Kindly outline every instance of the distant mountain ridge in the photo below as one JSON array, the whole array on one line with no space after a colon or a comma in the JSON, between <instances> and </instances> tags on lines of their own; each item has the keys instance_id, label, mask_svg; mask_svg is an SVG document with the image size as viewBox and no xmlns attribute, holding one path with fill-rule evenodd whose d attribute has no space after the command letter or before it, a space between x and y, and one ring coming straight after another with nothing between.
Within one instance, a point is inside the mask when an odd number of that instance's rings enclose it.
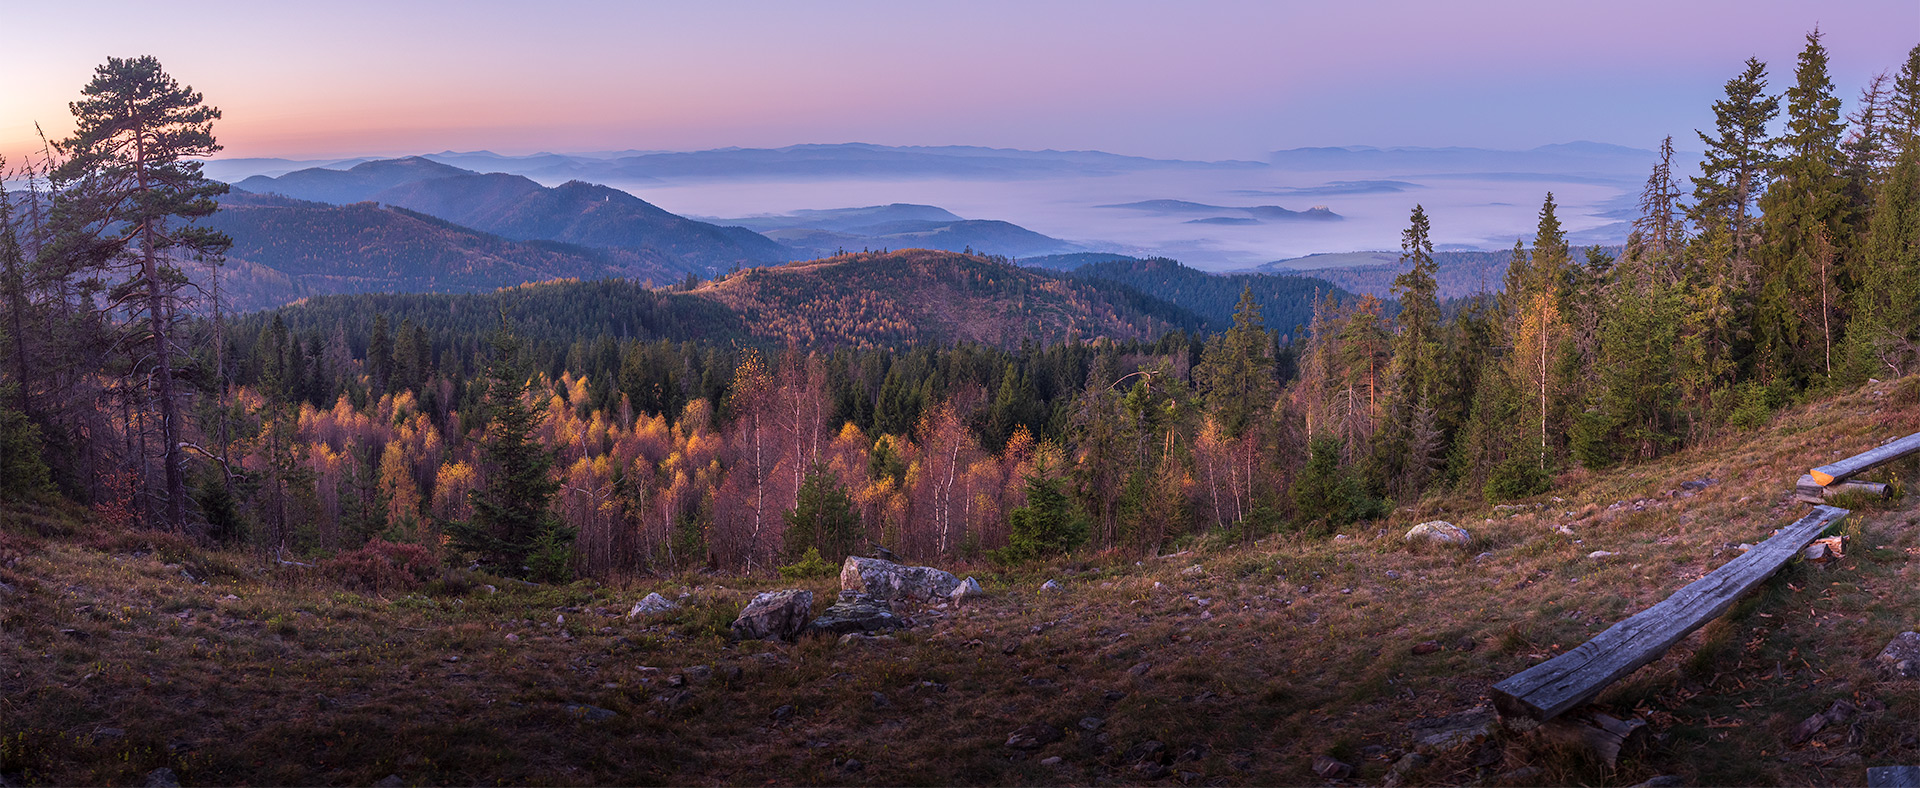
<instances>
[{"instance_id":1,"label":"distant mountain ridge","mask_svg":"<svg viewBox=\"0 0 1920 788\"><path fill-rule=\"evenodd\" d=\"M589 249L548 242L520 242L467 228L428 215L364 202L342 206L236 191L221 198L222 208L198 224L227 233L234 240L221 274L228 308L244 311L275 306L312 295L402 291L436 293L481 292L515 284L559 278L653 277L664 283L678 277L676 271L656 258L625 251Z\"/></svg>"},{"instance_id":2,"label":"distant mountain ridge","mask_svg":"<svg viewBox=\"0 0 1920 788\"><path fill-rule=\"evenodd\" d=\"M779 243L744 228L721 227L677 216L621 190L573 180L551 189L521 175L473 172L419 157L366 162L345 170L311 168L272 178L257 176L240 181L239 189L335 204L374 201L417 211L514 240L543 240L622 250L662 262L667 268L709 276L738 267L784 262L802 256Z\"/></svg>"},{"instance_id":3,"label":"distant mountain ridge","mask_svg":"<svg viewBox=\"0 0 1920 788\"><path fill-rule=\"evenodd\" d=\"M1158 199L1116 204L1097 205L1096 208L1129 210L1157 214L1195 214L1207 217L1197 221L1231 220L1246 219L1256 221L1285 221L1298 220L1321 221L1339 221L1344 218L1323 206L1315 206L1305 211L1295 211L1275 205L1241 206L1222 206L1175 199Z\"/></svg>"},{"instance_id":4,"label":"distant mountain ridge","mask_svg":"<svg viewBox=\"0 0 1920 788\"><path fill-rule=\"evenodd\" d=\"M958 252L975 252L1015 257L1061 254L1086 251L1081 245L1040 234L1006 221L965 219L937 206L898 203L852 208L795 211L789 214L713 220L754 229L811 257L829 257L846 251L919 248Z\"/></svg>"}]
</instances>

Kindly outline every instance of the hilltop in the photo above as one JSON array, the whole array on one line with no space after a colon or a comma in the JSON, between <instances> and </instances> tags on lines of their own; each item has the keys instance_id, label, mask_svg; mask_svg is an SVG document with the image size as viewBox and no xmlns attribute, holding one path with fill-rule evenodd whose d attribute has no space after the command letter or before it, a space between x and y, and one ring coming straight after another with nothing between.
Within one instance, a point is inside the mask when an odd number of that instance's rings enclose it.
<instances>
[{"instance_id":1,"label":"hilltop","mask_svg":"<svg viewBox=\"0 0 1920 788\"><path fill-rule=\"evenodd\" d=\"M237 191L222 198L222 209L199 223L226 233L234 240L221 273L227 308L243 311L280 305L301 298L322 294L406 291L428 293L481 292L526 282L558 278L656 277L664 281L680 274L657 255L511 240L415 212L367 203L335 205Z\"/></svg>"},{"instance_id":2,"label":"hilltop","mask_svg":"<svg viewBox=\"0 0 1920 788\"><path fill-rule=\"evenodd\" d=\"M738 267L790 261L803 255L745 228L724 227L681 217L621 190L575 180L550 189L522 175L474 172L420 157L364 162L346 170L310 168L275 177L253 176L234 185L244 191L340 205L371 201L412 210L509 239L523 241L549 241L622 251L660 262L676 273L693 272L708 276Z\"/></svg>"},{"instance_id":3,"label":"hilltop","mask_svg":"<svg viewBox=\"0 0 1920 788\"><path fill-rule=\"evenodd\" d=\"M1151 340L1174 328L1197 329L1199 320L1189 313L1124 287L1079 281L981 256L920 249L891 252L849 254L820 260L741 271L692 292L721 302L736 312L758 337L810 346L903 345L924 342L976 342L1003 347L1017 346L1024 340L1045 344L1077 336Z\"/></svg>"},{"instance_id":4,"label":"hilltop","mask_svg":"<svg viewBox=\"0 0 1920 788\"><path fill-rule=\"evenodd\" d=\"M1510 733L1423 747L1421 737L1474 718L1491 683L1570 647L1698 577L1798 514L1791 481L1811 463L1920 429L1919 380L1871 384L1782 413L1763 428L1614 472L1568 474L1553 496L1490 509L1476 499L1438 496L1339 537L1216 533L1176 544L1160 557L1087 553L1024 568L944 564L982 579L988 594L964 606L901 607L913 628L873 641L730 642L726 624L756 591L794 586L813 590L815 614L831 601L838 583L690 573L541 587L459 569L409 566L404 553L341 556L311 567L251 553L208 550L176 536L121 527L67 505L9 506L0 533L8 742L4 775L10 784L131 784L165 766L185 784L440 783L1065 783L1318 784L1312 760L1325 754L1355 765L1357 783L1378 783L1410 752L1400 784L1632 784L1663 774L1694 784L1863 784L1865 767L1920 760L1920 685L1880 673L1870 659L1891 636L1920 622L1920 503L1860 508L1847 524L1846 557L1828 564L1795 563L1722 618L1599 696L1596 709L1649 722L1645 744L1608 769L1551 744ZM1412 523L1442 517L1472 530L1466 549L1410 550L1398 536ZM1843 699L1856 714L1796 743L1795 724ZM624 616L649 591L677 602L663 614ZM1920 473L1911 463L1888 472L1910 486ZM1008 744L1020 730L1035 734L1033 750Z\"/></svg>"}]
</instances>

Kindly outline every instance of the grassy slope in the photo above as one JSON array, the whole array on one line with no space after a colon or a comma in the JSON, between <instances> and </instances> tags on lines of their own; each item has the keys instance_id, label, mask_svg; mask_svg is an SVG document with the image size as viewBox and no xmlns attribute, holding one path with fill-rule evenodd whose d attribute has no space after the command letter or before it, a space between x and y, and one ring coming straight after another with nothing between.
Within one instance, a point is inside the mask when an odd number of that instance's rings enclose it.
<instances>
[{"instance_id":1,"label":"grassy slope","mask_svg":"<svg viewBox=\"0 0 1920 788\"><path fill-rule=\"evenodd\" d=\"M135 784L148 769L171 766L186 784L367 784L396 773L408 784L1075 783L1140 780L1126 751L1149 739L1197 757L1173 766L1206 784L1312 784L1311 757L1329 752L1360 766L1359 780L1377 783L1410 740L1409 723L1484 704L1489 685L1662 598L1800 513L1785 497L1804 468L1920 428L1920 404L1889 405L1886 385L1873 385L1781 415L1768 430L1606 474L1571 473L1540 507L1497 513L1472 501L1431 499L1385 524L1333 541L1282 536L1239 545L1202 541L1167 559L1095 556L1010 574L973 566L991 594L977 606L914 612L918 626L892 644L730 644L720 634L741 603L774 580L683 576L604 586L480 588L457 576L414 594L361 594L309 571L242 554L205 552L172 538L112 529L61 509L8 508L0 542L5 617L0 628L0 771L10 783ZM1656 774L1682 774L1693 784L1863 784L1865 766L1920 762L1920 685L1881 678L1866 663L1893 634L1920 625L1920 496L1854 515L1847 558L1828 567L1794 564L1734 610L1598 698L1611 714L1649 719L1653 743L1612 770L1516 738L1441 756L1408 783L1464 783L1534 765L1531 783L1629 785ZM1408 551L1397 536L1412 522L1441 516L1469 527L1477 542L1465 551ZM1838 698L1885 704L1798 747L1785 743L1793 725ZM692 605L658 620L630 622L616 615L650 589L675 597L686 586ZM1065 728L1067 737L1023 758L1004 745L1009 732L1034 720ZM712 680L668 686L696 665L718 666ZM611 709L619 716L589 721L568 711L576 703ZM1674 494L1682 480L1720 479L1692 498ZM1431 639L1447 648L1417 657L1409 647ZM833 581L815 582L816 606L828 603ZM1061 578L1065 592L1037 592L1045 577ZM1920 471L1912 461L1896 471L1910 487ZM1075 725L1088 716L1106 721L1092 734Z\"/></svg>"}]
</instances>

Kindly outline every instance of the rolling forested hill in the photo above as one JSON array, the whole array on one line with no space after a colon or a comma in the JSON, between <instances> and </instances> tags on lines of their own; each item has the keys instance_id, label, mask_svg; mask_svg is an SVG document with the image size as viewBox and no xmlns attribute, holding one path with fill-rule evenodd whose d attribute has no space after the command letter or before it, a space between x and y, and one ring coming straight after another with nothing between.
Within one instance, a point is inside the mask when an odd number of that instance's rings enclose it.
<instances>
[{"instance_id":1,"label":"rolling forested hill","mask_svg":"<svg viewBox=\"0 0 1920 788\"><path fill-rule=\"evenodd\" d=\"M678 216L621 190L575 180L549 189L522 176L495 174L470 174L412 182L376 193L372 198L517 240L549 240L594 247L624 249L669 261L682 270L710 276L735 268L786 262L801 256L793 250L746 228L719 226Z\"/></svg>"},{"instance_id":2,"label":"rolling forested hill","mask_svg":"<svg viewBox=\"0 0 1920 788\"><path fill-rule=\"evenodd\" d=\"M340 205L369 201L406 208L510 239L524 241L551 241L624 251L657 261L670 270L667 279L689 272L709 276L739 267L785 262L803 255L752 231L737 227L723 227L678 216L625 192L576 180L551 189L522 176L499 173L482 174L418 157L366 162L345 171L311 167L274 178L255 176L235 185L246 191Z\"/></svg>"},{"instance_id":3,"label":"rolling forested hill","mask_svg":"<svg viewBox=\"0 0 1920 788\"><path fill-rule=\"evenodd\" d=\"M851 254L810 262L740 272L694 292L732 307L757 337L809 346L859 346L962 341L1009 347L1026 339L1048 344L1074 336L1148 340L1172 329L1196 329L1201 321L1188 312L1114 283L1078 281L1016 266L995 258L919 249L894 252Z\"/></svg>"},{"instance_id":4,"label":"rolling forested hill","mask_svg":"<svg viewBox=\"0 0 1920 788\"><path fill-rule=\"evenodd\" d=\"M1310 322L1315 299L1330 294L1344 300L1349 294L1324 280L1302 276L1261 274L1212 275L1165 258L1142 260L1122 259L1091 263L1075 269L1072 276L1083 280L1118 283L1176 305L1204 319L1209 329L1219 331L1231 326L1234 310L1244 290L1252 288L1255 301L1260 304L1265 327L1285 335L1296 334L1295 328Z\"/></svg>"},{"instance_id":5,"label":"rolling forested hill","mask_svg":"<svg viewBox=\"0 0 1920 788\"><path fill-rule=\"evenodd\" d=\"M392 292L451 293L486 291L520 283L557 278L653 277L666 282L681 275L658 256L631 251L596 249L545 242L519 242L454 224L416 212L364 203L339 206L237 191L222 199L222 209L200 223L228 234L234 240L221 280L230 308L242 311L274 306L303 297L333 293Z\"/></svg>"}]
</instances>

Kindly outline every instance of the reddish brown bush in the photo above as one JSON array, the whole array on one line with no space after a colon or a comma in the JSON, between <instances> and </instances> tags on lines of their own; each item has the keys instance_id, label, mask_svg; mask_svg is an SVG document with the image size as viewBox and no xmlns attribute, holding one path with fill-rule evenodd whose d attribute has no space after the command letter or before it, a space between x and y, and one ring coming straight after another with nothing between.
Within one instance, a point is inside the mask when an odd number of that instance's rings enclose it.
<instances>
[{"instance_id":1,"label":"reddish brown bush","mask_svg":"<svg viewBox=\"0 0 1920 788\"><path fill-rule=\"evenodd\" d=\"M434 564L431 553L424 546L408 543L395 543L376 538L359 549L339 555L322 563L320 571L346 585L368 593L379 594L414 590L424 581Z\"/></svg>"}]
</instances>

